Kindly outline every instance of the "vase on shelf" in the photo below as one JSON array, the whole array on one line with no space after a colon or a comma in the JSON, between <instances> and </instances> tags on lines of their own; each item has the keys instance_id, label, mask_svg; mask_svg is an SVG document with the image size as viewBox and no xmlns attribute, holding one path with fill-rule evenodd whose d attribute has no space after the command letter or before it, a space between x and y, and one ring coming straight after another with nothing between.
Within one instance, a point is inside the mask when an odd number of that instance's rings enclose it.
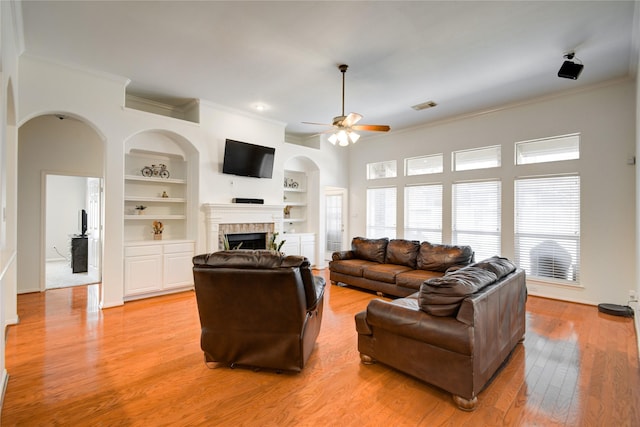
<instances>
[{"instance_id":1,"label":"vase on shelf","mask_svg":"<svg viewBox=\"0 0 640 427\"><path fill-rule=\"evenodd\" d=\"M162 234L160 233L158 234L153 234L154 238L154 240L162 240Z\"/></svg>"}]
</instances>

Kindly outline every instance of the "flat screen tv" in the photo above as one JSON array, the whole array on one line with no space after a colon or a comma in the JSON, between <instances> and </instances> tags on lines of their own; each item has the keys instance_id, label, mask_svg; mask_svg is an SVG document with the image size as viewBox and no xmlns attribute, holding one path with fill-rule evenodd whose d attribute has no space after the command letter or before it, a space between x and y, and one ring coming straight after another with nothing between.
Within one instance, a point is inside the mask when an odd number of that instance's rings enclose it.
<instances>
[{"instance_id":1,"label":"flat screen tv","mask_svg":"<svg viewBox=\"0 0 640 427\"><path fill-rule=\"evenodd\" d=\"M88 222L87 213L85 209L80 210L80 218L81 236L85 236L87 231L88 226Z\"/></svg>"},{"instance_id":2,"label":"flat screen tv","mask_svg":"<svg viewBox=\"0 0 640 427\"><path fill-rule=\"evenodd\" d=\"M275 148L262 146L234 140L226 139L223 166L223 173L244 176L262 178L272 178L273 167L274 163Z\"/></svg>"}]
</instances>

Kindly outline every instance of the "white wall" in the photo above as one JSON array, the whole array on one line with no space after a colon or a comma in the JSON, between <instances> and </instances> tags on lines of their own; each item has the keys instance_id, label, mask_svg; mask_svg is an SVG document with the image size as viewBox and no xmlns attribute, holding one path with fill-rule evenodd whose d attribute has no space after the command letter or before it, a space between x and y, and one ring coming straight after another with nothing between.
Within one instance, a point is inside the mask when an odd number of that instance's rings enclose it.
<instances>
[{"instance_id":1,"label":"white wall","mask_svg":"<svg viewBox=\"0 0 640 427\"><path fill-rule=\"evenodd\" d=\"M75 176L47 175L46 180L46 219L45 226L46 230L45 261L57 260L61 261L70 259L70 236L81 233L80 210L86 208L87 178Z\"/></svg>"},{"instance_id":2,"label":"white wall","mask_svg":"<svg viewBox=\"0 0 640 427\"><path fill-rule=\"evenodd\" d=\"M350 164L350 218L352 236L366 234L366 186L396 185L398 189L398 236L402 237L403 219L403 188L406 184L436 181L444 184L443 220L444 242L451 242L451 183L461 180L498 177L502 182L502 255L514 258L513 180L517 177L577 171L581 177L581 288L537 284L529 289L531 293L551 297L594 304L604 302L626 304L629 290L636 287L635 202L635 166L627 165L627 159L635 154L635 84L625 80L578 93L570 93L467 118L461 118L403 132L394 132L352 147ZM581 132L581 159L576 161L514 167L514 142L566 134ZM434 176L404 177L366 182L366 163L394 159L398 161L399 174L403 175L403 158L436 153L444 153L445 172ZM502 167L478 171L451 173L451 151L486 146L502 145Z\"/></svg>"},{"instance_id":3,"label":"white wall","mask_svg":"<svg viewBox=\"0 0 640 427\"><path fill-rule=\"evenodd\" d=\"M123 304L123 181L125 144L134 136L147 131L176 135L193 146L199 160L198 207L205 203L230 203L233 197L262 197L268 204L282 204L283 188L283 165L288 158L303 155L310 157L324 172L320 184L347 187L346 162L345 152L331 147L318 150L284 143L285 124L230 110L207 101L200 101L201 120L199 124L131 109L123 108L127 82L124 78L85 71L47 62L33 57L23 56L20 61L20 97L19 124L26 124L29 119L46 113L61 112L77 117L93 128L104 144L105 214L103 252L103 287L102 306L107 307ZM234 139L277 148L273 179L244 178L221 174L225 138ZM204 213L200 212L197 225L196 252L206 251L206 228Z\"/></svg>"},{"instance_id":4,"label":"white wall","mask_svg":"<svg viewBox=\"0 0 640 427\"><path fill-rule=\"evenodd\" d=\"M18 103L18 57L22 50L21 15L21 8L12 1L1 1L0 6L0 165L0 191L1 209L3 213L0 217L0 322L4 331L7 325L18 322L16 297L17 277L16 259L17 255L16 242L17 238L16 227L17 211L16 207L17 177L16 161L17 157L17 127L16 122ZM8 377L5 367L5 349L4 341L0 348L0 396L4 396L4 391Z\"/></svg>"}]
</instances>

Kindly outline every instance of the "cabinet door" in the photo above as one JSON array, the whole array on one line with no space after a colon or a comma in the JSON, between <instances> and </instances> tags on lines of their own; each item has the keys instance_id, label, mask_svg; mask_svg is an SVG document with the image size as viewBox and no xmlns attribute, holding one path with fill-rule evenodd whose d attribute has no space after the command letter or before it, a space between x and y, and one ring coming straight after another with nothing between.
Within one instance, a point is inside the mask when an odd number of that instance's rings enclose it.
<instances>
[{"instance_id":1,"label":"cabinet door","mask_svg":"<svg viewBox=\"0 0 640 427\"><path fill-rule=\"evenodd\" d=\"M148 255L146 256L125 257L125 295L133 295L162 290L162 255Z\"/></svg>"},{"instance_id":2,"label":"cabinet door","mask_svg":"<svg viewBox=\"0 0 640 427\"><path fill-rule=\"evenodd\" d=\"M193 252L184 252L182 253L172 253L164 255L164 289L189 286L194 284L193 275L192 264Z\"/></svg>"},{"instance_id":3,"label":"cabinet door","mask_svg":"<svg viewBox=\"0 0 640 427\"><path fill-rule=\"evenodd\" d=\"M306 257L309 261L312 266L316 264L315 259L315 236L311 235L312 236L302 236L300 246L301 255Z\"/></svg>"},{"instance_id":4,"label":"cabinet door","mask_svg":"<svg viewBox=\"0 0 640 427\"><path fill-rule=\"evenodd\" d=\"M290 234L284 234L283 237L285 241L281 249L281 253L282 252L286 255L300 255L300 237L296 235Z\"/></svg>"}]
</instances>

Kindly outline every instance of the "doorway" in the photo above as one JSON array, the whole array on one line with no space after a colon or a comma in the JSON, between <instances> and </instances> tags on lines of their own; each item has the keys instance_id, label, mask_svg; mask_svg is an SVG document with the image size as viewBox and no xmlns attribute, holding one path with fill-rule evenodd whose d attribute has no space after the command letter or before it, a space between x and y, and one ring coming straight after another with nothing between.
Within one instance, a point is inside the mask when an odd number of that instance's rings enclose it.
<instances>
[{"instance_id":1,"label":"doorway","mask_svg":"<svg viewBox=\"0 0 640 427\"><path fill-rule=\"evenodd\" d=\"M95 177L64 175L45 173L43 186L45 194L44 212L45 218L45 273L44 288L49 289L99 283L101 279L100 258L100 221L101 179Z\"/></svg>"},{"instance_id":2,"label":"doorway","mask_svg":"<svg viewBox=\"0 0 640 427\"><path fill-rule=\"evenodd\" d=\"M325 191L325 233L326 231L325 242L324 258L327 262L331 260L333 252L343 250L347 238L345 229L346 219L346 210L344 209L346 196L346 190L341 188L332 188Z\"/></svg>"}]
</instances>

